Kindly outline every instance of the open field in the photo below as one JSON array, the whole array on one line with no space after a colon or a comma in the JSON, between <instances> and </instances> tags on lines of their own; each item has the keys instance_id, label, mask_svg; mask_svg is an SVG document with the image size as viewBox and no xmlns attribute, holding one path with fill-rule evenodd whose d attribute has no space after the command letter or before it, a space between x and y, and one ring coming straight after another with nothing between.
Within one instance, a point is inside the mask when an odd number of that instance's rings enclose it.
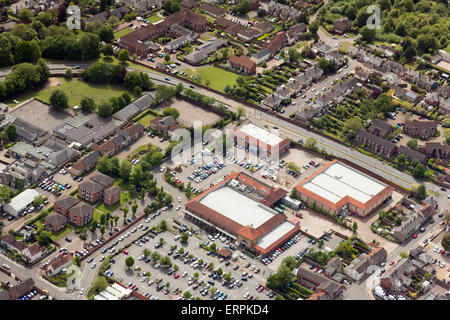
<instances>
[{"instance_id":1,"label":"open field","mask_svg":"<svg viewBox=\"0 0 450 320\"><path fill-rule=\"evenodd\" d=\"M216 90L223 92L227 85L232 86L236 83L236 79L240 76L238 74L232 73L216 67L210 66L206 67L197 69L197 72L193 72L193 70L189 69L182 70L190 76L192 75L201 77L201 84L206 85L206 81L209 81L210 83L209 87Z\"/></svg>"},{"instance_id":2,"label":"open field","mask_svg":"<svg viewBox=\"0 0 450 320\"><path fill-rule=\"evenodd\" d=\"M123 92L127 91L123 86L110 84L90 84L81 80L74 78L71 80L60 78L59 80L61 84L57 88L63 91L68 95L69 99L69 106L72 107L76 105L79 105L83 97L90 97L94 98L97 102L108 99L112 97L116 97L120 96ZM45 101L49 101L51 94L57 87L53 87L38 91L34 94ZM128 93L132 94L131 92Z\"/></svg>"}]
</instances>

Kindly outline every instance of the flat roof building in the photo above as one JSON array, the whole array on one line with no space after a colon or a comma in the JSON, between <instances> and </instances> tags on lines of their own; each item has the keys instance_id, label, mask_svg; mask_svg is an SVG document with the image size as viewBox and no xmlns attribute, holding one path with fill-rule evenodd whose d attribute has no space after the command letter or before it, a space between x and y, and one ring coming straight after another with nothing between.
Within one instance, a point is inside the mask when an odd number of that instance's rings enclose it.
<instances>
[{"instance_id":1,"label":"flat roof building","mask_svg":"<svg viewBox=\"0 0 450 320\"><path fill-rule=\"evenodd\" d=\"M10 202L4 205L4 211L11 215L15 217L25 209L29 207L34 201L35 197L41 195L34 189L28 189L15 196L17 197L12 198Z\"/></svg>"},{"instance_id":2,"label":"flat roof building","mask_svg":"<svg viewBox=\"0 0 450 320\"><path fill-rule=\"evenodd\" d=\"M361 216L365 216L376 208L392 195L393 188L338 161L334 160L297 185L296 188L300 195L301 200L305 201L309 204L314 204L319 208L331 214L337 214L343 209L347 209L356 213Z\"/></svg>"},{"instance_id":3,"label":"flat roof building","mask_svg":"<svg viewBox=\"0 0 450 320\"><path fill-rule=\"evenodd\" d=\"M276 134L266 129L247 121L240 126L234 130L234 138L238 145L245 145L246 150L248 148L250 152L261 154L269 158L273 157L277 153L278 155L288 150L290 145L290 140L287 138L283 138Z\"/></svg>"},{"instance_id":4,"label":"flat roof building","mask_svg":"<svg viewBox=\"0 0 450 320\"><path fill-rule=\"evenodd\" d=\"M282 214L272 208L288 193L284 190L267 185L242 172L233 172L225 180L206 191L185 205L185 217L209 229L214 230L225 236L234 240L256 252L264 256L268 254L299 231L298 225L292 223Z\"/></svg>"}]
</instances>

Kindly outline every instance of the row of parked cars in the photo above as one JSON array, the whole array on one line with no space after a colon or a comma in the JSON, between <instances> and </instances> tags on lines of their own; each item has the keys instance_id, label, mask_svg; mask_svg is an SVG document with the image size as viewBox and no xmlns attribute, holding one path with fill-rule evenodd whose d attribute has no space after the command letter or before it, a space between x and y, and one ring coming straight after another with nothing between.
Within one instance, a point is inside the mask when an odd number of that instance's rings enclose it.
<instances>
[{"instance_id":1,"label":"row of parked cars","mask_svg":"<svg viewBox=\"0 0 450 320\"><path fill-rule=\"evenodd\" d=\"M272 252L272 254L267 257L262 259L262 263L266 265L266 266L272 262L274 260L283 252L289 248L293 245L297 243L300 239L300 234L296 234L292 239L288 241L283 245L277 248L277 249Z\"/></svg>"}]
</instances>

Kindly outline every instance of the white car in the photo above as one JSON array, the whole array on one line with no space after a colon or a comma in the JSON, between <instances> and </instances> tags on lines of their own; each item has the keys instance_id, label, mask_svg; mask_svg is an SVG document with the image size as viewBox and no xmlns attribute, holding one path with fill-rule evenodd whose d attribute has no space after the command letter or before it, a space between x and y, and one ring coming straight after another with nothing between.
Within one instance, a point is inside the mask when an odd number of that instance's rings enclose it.
<instances>
[{"instance_id":1,"label":"white car","mask_svg":"<svg viewBox=\"0 0 450 320\"><path fill-rule=\"evenodd\" d=\"M182 198L180 197L178 197L178 202L181 202L182 200Z\"/></svg>"},{"instance_id":2,"label":"white car","mask_svg":"<svg viewBox=\"0 0 450 320\"><path fill-rule=\"evenodd\" d=\"M177 211L179 211L181 207L179 204L176 208Z\"/></svg>"}]
</instances>

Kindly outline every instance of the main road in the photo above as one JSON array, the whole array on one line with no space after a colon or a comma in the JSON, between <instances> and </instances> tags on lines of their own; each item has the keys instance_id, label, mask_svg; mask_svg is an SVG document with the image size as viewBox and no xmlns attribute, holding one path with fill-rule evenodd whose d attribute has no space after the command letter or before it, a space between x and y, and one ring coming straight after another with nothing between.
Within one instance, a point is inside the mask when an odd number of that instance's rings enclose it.
<instances>
[{"instance_id":1,"label":"main road","mask_svg":"<svg viewBox=\"0 0 450 320\"><path fill-rule=\"evenodd\" d=\"M247 108L247 117L254 121L272 125L279 128L282 133L295 140L301 139L305 141L308 138L313 138L317 141L317 145L320 149L324 149L329 153L333 155L350 161L381 176L390 181L402 187L410 189L415 185L422 183L422 181L414 178L406 173L402 172L379 160L361 153L351 148L310 131L302 127L297 126L287 121L278 118L273 115L265 113L255 109ZM234 100L222 95L200 87L195 87L195 90L200 93L211 97L235 110L240 104ZM190 82L151 72L148 72L151 80L157 84L174 85L181 83L186 87L193 84ZM439 187L430 183L426 183L426 188L439 192ZM169 82L166 78L170 78Z\"/></svg>"}]
</instances>

